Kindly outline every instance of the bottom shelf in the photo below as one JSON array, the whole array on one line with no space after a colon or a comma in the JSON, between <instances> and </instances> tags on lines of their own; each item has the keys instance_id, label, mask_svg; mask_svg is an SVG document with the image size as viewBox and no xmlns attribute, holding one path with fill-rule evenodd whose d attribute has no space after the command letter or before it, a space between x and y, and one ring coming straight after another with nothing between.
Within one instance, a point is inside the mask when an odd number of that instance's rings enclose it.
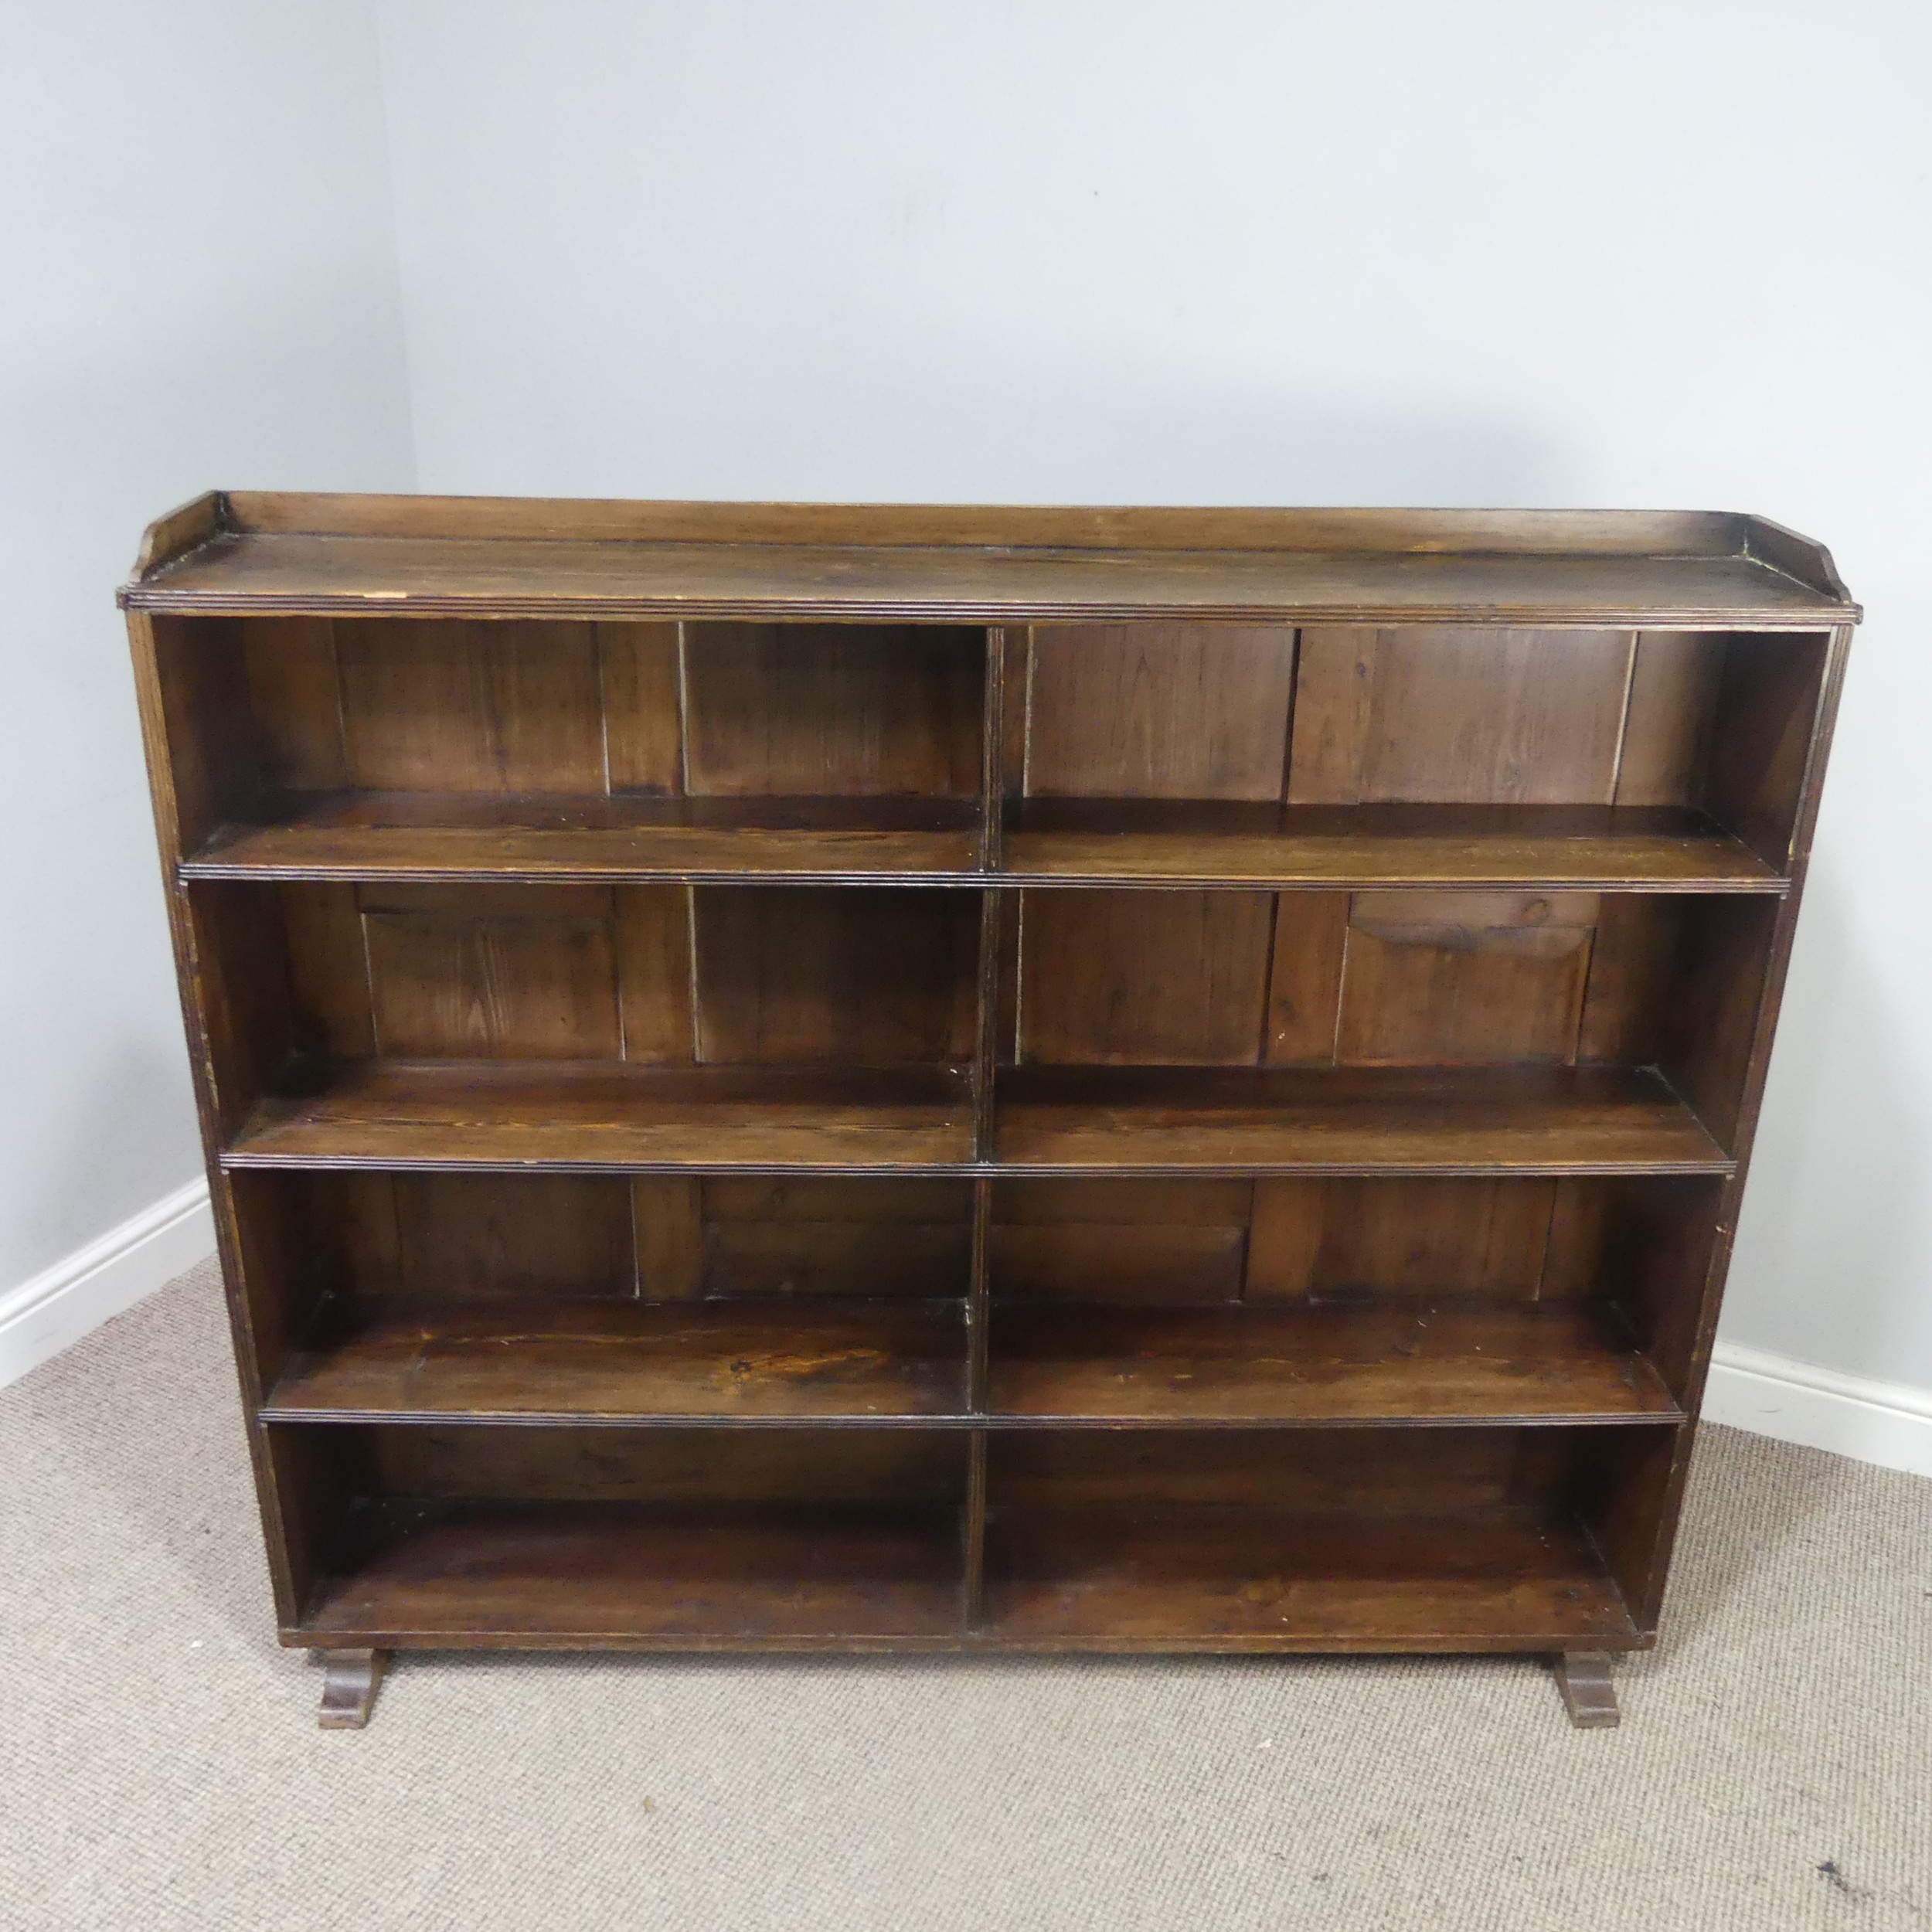
<instances>
[{"instance_id":1,"label":"bottom shelf","mask_svg":"<svg viewBox=\"0 0 1932 1932\"><path fill-rule=\"evenodd\" d=\"M957 1512L950 1510L808 1509L771 1505L699 1507L614 1502L411 1502L386 1498L355 1505L336 1574L322 1586L301 1630L302 1639L437 1648L546 1647L784 1648L944 1637L958 1628L961 1543Z\"/></svg>"},{"instance_id":2,"label":"bottom shelf","mask_svg":"<svg viewBox=\"0 0 1932 1932\"><path fill-rule=\"evenodd\" d=\"M988 1612L997 1638L1018 1648L1132 1649L1466 1650L1630 1647L1638 1638L1620 1594L1582 1528L1567 1516L1508 1505L1445 1515L1336 1515L1241 1505L1189 1505L995 1512L988 1522Z\"/></svg>"},{"instance_id":3,"label":"bottom shelf","mask_svg":"<svg viewBox=\"0 0 1932 1932\"><path fill-rule=\"evenodd\" d=\"M1587 1534L1569 1515L1511 1505L1424 1515L1300 1512L1246 1505L1002 1508L988 1515L985 1622L970 1631L961 1624L963 1549L959 1512L948 1509L699 1507L637 1502L413 1502L386 1499L356 1504L337 1566L288 1642L430 1648L911 1648L1133 1651L1456 1651L1631 1648L1643 1642Z\"/></svg>"}]
</instances>

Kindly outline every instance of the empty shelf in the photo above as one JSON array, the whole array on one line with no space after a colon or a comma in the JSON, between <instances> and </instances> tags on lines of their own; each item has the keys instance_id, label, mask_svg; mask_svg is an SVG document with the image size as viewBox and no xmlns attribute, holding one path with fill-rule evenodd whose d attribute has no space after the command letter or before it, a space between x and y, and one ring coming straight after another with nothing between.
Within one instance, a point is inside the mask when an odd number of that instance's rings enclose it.
<instances>
[{"instance_id":1,"label":"empty shelf","mask_svg":"<svg viewBox=\"0 0 1932 1932\"><path fill-rule=\"evenodd\" d=\"M1030 1066L1001 1071L996 1150L1002 1166L1044 1172L1098 1171L1603 1173L1726 1172L1731 1161L1655 1071L1611 1067L1442 1070L1344 1068L1273 1070Z\"/></svg>"},{"instance_id":2,"label":"empty shelf","mask_svg":"<svg viewBox=\"0 0 1932 1932\"><path fill-rule=\"evenodd\" d=\"M1570 1519L1511 1505L1438 1515L1311 1514L1247 1505L1002 1508L988 1513L987 1600L994 1634L1007 1644L1061 1648L1427 1650L1628 1647L1640 1641L1618 1592L1583 1530Z\"/></svg>"},{"instance_id":3,"label":"empty shelf","mask_svg":"<svg viewBox=\"0 0 1932 1932\"><path fill-rule=\"evenodd\" d=\"M763 1422L886 1422L959 1413L965 1407L965 1339L961 1301L883 1299L682 1301L538 1300L440 1307L333 1303L280 1379L262 1412L270 1421Z\"/></svg>"},{"instance_id":4,"label":"empty shelf","mask_svg":"<svg viewBox=\"0 0 1932 1932\"><path fill-rule=\"evenodd\" d=\"M973 800L905 798L803 799L524 797L355 791L291 796L266 811L264 822L226 825L182 866L187 877L429 881L472 879L579 880L957 882L979 874L979 811Z\"/></svg>"},{"instance_id":5,"label":"empty shelf","mask_svg":"<svg viewBox=\"0 0 1932 1932\"><path fill-rule=\"evenodd\" d=\"M723 1066L668 1069L604 1062L376 1061L334 1063L311 1092L264 1100L246 1121L223 1158L230 1167L539 1168L581 1172L717 1168L767 1171L887 1172L965 1163L971 1154L971 1109L968 1077L944 1068L866 1070Z\"/></svg>"},{"instance_id":6,"label":"empty shelf","mask_svg":"<svg viewBox=\"0 0 1932 1932\"><path fill-rule=\"evenodd\" d=\"M1410 1423L1638 1423L1679 1419L1681 1412L1655 1368L1590 1304L1389 1297L1372 1303L1179 1308L996 1303L991 1334L992 1410L997 1416L1097 1425Z\"/></svg>"},{"instance_id":7,"label":"empty shelf","mask_svg":"<svg viewBox=\"0 0 1932 1932\"><path fill-rule=\"evenodd\" d=\"M702 1648L845 1643L868 1638L938 1635L953 1628L960 1599L957 1516L950 1510L838 1509L607 1502L364 1501L355 1506L335 1569L316 1592L294 1638L508 1648L546 1645Z\"/></svg>"},{"instance_id":8,"label":"empty shelf","mask_svg":"<svg viewBox=\"0 0 1932 1932\"><path fill-rule=\"evenodd\" d=\"M1066 883L1332 887L1417 886L1691 892L1785 892L1788 882L1745 845L1699 811L1662 808L1400 806L1324 807L1160 801L1047 798L1029 800L1012 809L1003 835L1002 871L1022 879Z\"/></svg>"}]
</instances>

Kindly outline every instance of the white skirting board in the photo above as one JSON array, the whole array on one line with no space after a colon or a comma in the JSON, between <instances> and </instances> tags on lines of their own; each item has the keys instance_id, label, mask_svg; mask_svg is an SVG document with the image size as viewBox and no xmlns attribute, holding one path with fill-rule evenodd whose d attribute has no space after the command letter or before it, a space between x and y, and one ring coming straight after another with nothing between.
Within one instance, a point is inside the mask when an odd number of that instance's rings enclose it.
<instances>
[{"instance_id":1,"label":"white skirting board","mask_svg":"<svg viewBox=\"0 0 1932 1932\"><path fill-rule=\"evenodd\" d=\"M1932 1391L1855 1376L1720 1340L1716 1345L1702 1413L1704 1419L1798 1444L1822 1449L1862 1461L1921 1475L1932 1475Z\"/></svg>"},{"instance_id":2,"label":"white skirting board","mask_svg":"<svg viewBox=\"0 0 1932 1932\"><path fill-rule=\"evenodd\" d=\"M215 1241L206 1182L192 1181L15 1288L0 1294L0 1388L19 1378L213 1253Z\"/></svg>"},{"instance_id":3,"label":"white skirting board","mask_svg":"<svg viewBox=\"0 0 1932 1932\"><path fill-rule=\"evenodd\" d=\"M1719 1340L1714 1352L1703 1412L1706 1420L1893 1468L1932 1476L1932 1392L1855 1377ZM214 1240L206 1182L192 1182L0 1298L0 1387L16 1379L211 1254Z\"/></svg>"}]
</instances>

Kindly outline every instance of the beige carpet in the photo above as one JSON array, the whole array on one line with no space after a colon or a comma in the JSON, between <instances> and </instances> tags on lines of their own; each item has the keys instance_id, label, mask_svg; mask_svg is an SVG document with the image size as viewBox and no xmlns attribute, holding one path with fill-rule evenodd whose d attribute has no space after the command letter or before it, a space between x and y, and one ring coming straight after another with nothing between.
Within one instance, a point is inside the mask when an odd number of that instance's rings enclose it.
<instances>
[{"instance_id":1,"label":"beige carpet","mask_svg":"<svg viewBox=\"0 0 1932 1932\"><path fill-rule=\"evenodd\" d=\"M1215 1932L1219 1928L1869 1928L1932 1925L1932 1484L1715 1430L1702 1447L1663 1650L1622 1667L1623 1728L1587 1734L1569 1727L1546 1672L1527 1662L403 1659L366 1733L319 1732L317 1671L275 1646L214 1276L194 1273L0 1397L0 1926L96 1932L551 1929L1070 1928Z\"/></svg>"}]
</instances>

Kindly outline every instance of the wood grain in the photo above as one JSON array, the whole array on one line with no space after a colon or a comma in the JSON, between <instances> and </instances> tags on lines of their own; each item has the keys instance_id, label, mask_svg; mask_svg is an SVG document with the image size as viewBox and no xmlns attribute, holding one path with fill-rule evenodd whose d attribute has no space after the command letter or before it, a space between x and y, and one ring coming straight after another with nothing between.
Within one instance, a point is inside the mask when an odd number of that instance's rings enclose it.
<instances>
[{"instance_id":1,"label":"wood grain","mask_svg":"<svg viewBox=\"0 0 1932 1932\"><path fill-rule=\"evenodd\" d=\"M187 876L200 878L453 881L494 878L538 881L864 880L881 876L908 883L978 880L978 808L970 800L657 799L629 794L621 798L350 791L269 798L257 822L224 822L185 863Z\"/></svg>"},{"instance_id":2,"label":"wood grain","mask_svg":"<svg viewBox=\"0 0 1932 1932\"><path fill-rule=\"evenodd\" d=\"M1557 1189L1576 1184L1537 1179L1265 1179L1255 1182L1254 1232L1245 1293L1249 1301L1274 1302L1285 1298L1467 1294L1517 1301L1533 1301L1540 1293Z\"/></svg>"},{"instance_id":3,"label":"wood grain","mask_svg":"<svg viewBox=\"0 0 1932 1932\"><path fill-rule=\"evenodd\" d=\"M1404 1299L1344 1307L1061 1309L996 1303L994 1313L992 1407L996 1415L1105 1426L1291 1423L1601 1422L1675 1420L1680 1413L1654 1367L1596 1311L1571 1303L1505 1304L1481 1298Z\"/></svg>"},{"instance_id":4,"label":"wood grain","mask_svg":"<svg viewBox=\"0 0 1932 1932\"><path fill-rule=\"evenodd\" d=\"M1627 1648L1635 1638L1627 1611L1580 1529L1561 1519L1515 1509L1450 1516L1341 1519L1252 1509L1203 1512L1138 1506L1090 1512L991 1510L987 1536L990 1628L1011 1641L1172 1648L1221 1638L1231 1648L1273 1649L1515 1648L1581 1641Z\"/></svg>"},{"instance_id":5,"label":"wood grain","mask_svg":"<svg viewBox=\"0 0 1932 1932\"><path fill-rule=\"evenodd\" d=\"M979 904L974 895L854 889L713 887L696 899L699 1056L702 1061L765 1064L835 1063L860 1066L970 1063L975 1051Z\"/></svg>"},{"instance_id":6,"label":"wood grain","mask_svg":"<svg viewBox=\"0 0 1932 1932\"><path fill-rule=\"evenodd\" d=\"M1294 662L1294 633L1286 628L1143 624L1131 625L1035 628L1032 640L1032 680L1025 774L1028 794L1145 798L1274 800L1281 798Z\"/></svg>"},{"instance_id":7,"label":"wood grain","mask_svg":"<svg viewBox=\"0 0 1932 1932\"><path fill-rule=\"evenodd\" d=\"M996 1153L1008 1166L1054 1170L1504 1172L1532 1173L1724 1172L1730 1158L1654 1072L1606 1069L1471 1070L1449 1074L1397 1069L1263 1070L1020 1066L1005 1076Z\"/></svg>"},{"instance_id":8,"label":"wood grain","mask_svg":"<svg viewBox=\"0 0 1932 1932\"><path fill-rule=\"evenodd\" d=\"M879 1302L818 1300L804 1304L546 1299L456 1306L384 1303L332 1304L270 1394L265 1412L272 1421L410 1420L589 1423L828 1421L855 1425L964 1413L965 1337L961 1302L898 1298Z\"/></svg>"},{"instance_id":9,"label":"wood grain","mask_svg":"<svg viewBox=\"0 0 1932 1932\"><path fill-rule=\"evenodd\" d=\"M1701 799L1710 750L1724 651L1723 638L1709 634L1650 631L1639 634L1617 765L1615 801L1623 807L1671 807L1693 804Z\"/></svg>"},{"instance_id":10,"label":"wood grain","mask_svg":"<svg viewBox=\"0 0 1932 1932\"><path fill-rule=\"evenodd\" d=\"M232 1167L374 1165L444 1169L542 1165L570 1172L743 1167L759 1170L882 1171L964 1166L971 1158L971 1097L964 1077L925 1068L884 1070L628 1067L608 1062L555 1060L539 1066L497 1062L403 1061L342 1063L315 1092L264 1100L230 1141L223 1161Z\"/></svg>"},{"instance_id":11,"label":"wood grain","mask_svg":"<svg viewBox=\"0 0 1932 1932\"><path fill-rule=\"evenodd\" d=\"M1634 640L1625 631L1546 632L1411 626L1370 631L1359 627L1310 629L1302 638L1303 686L1298 694L1287 797L1294 803L1341 805L1394 801L1518 805L1612 803Z\"/></svg>"},{"instance_id":12,"label":"wood grain","mask_svg":"<svg viewBox=\"0 0 1932 1932\"><path fill-rule=\"evenodd\" d=\"M504 888L436 887L406 889L423 896L400 903L396 887L372 900L366 887L362 901L378 1052L399 1058L616 1060L621 1048L609 890L589 886L537 888L548 898L478 898Z\"/></svg>"},{"instance_id":13,"label":"wood grain","mask_svg":"<svg viewBox=\"0 0 1932 1932\"><path fill-rule=\"evenodd\" d=\"M1019 1056L1022 1060L1086 1064L1253 1064L1260 1053L1273 906L1270 895L1249 892L1162 893L1033 890L1024 895Z\"/></svg>"},{"instance_id":14,"label":"wood grain","mask_svg":"<svg viewBox=\"0 0 1932 1932\"><path fill-rule=\"evenodd\" d=\"M849 627L796 624L688 624L684 630L687 789L701 795L973 798L979 792L983 633L941 627Z\"/></svg>"},{"instance_id":15,"label":"wood grain","mask_svg":"<svg viewBox=\"0 0 1932 1932\"><path fill-rule=\"evenodd\" d=\"M595 627L607 788L613 794L641 793L656 797L675 797L683 791L683 716L679 626L667 624L600 624Z\"/></svg>"},{"instance_id":16,"label":"wood grain","mask_svg":"<svg viewBox=\"0 0 1932 1932\"><path fill-rule=\"evenodd\" d=\"M122 593L128 609L177 613L292 611L356 615L376 600L415 614L551 617L561 610L584 619L902 618L985 623L1154 621L1692 627L1827 624L1855 614L1855 608L1756 559L1737 556L1417 554L1402 552L1230 549L1202 562L1166 551L953 550L935 546L677 543L636 546L565 538L529 545L510 538L487 553L472 539L229 532Z\"/></svg>"},{"instance_id":17,"label":"wood grain","mask_svg":"<svg viewBox=\"0 0 1932 1932\"><path fill-rule=\"evenodd\" d=\"M957 1550L949 1512L737 1507L472 1502L434 1508L396 1503L366 1507L350 1529L354 1559L329 1580L299 1628L304 1641L383 1628L399 1642L433 1642L437 1648L520 1647L549 1641L572 1647L621 1647L626 1641L704 1648L765 1641L933 1635L952 1631L957 1614Z\"/></svg>"},{"instance_id":18,"label":"wood grain","mask_svg":"<svg viewBox=\"0 0 1932 1932\"><path fill-rule=\"evenodd\" d=\"M1599 901L1594 894L1437 893L1357 892L1352 901L1335 1056L1340 1065L1468 1066L1525 1062L1566 1063L1573 1061Z\"/></svg>"},{"instance_id":19,"label":"wood grain","mask_svg":"<svg viewBox=\"0 0 1932 1932\"><path fill-rule=\"evenodd\" d=\"M432 623L391 619L339 622L334 627L349 774L352 784L366 789L492 793L601 793L606 789L597 645L590 625L559 621Z\"/></svg>"},{"instance_id":20,"label":"wood grain","mask_svg":"<svg viewBox=\"0 0 1932 1932\"><path fill-rule=\"evenodd\" d=\"M1022 879L1145 886L1447 886L1641 889L1650 893L1784 891L1784 876L1699 810L1670 807L1454 805L1294 805L1059 798L1023 801L1009 812L1003 869Z\"/></svg>"}]
</instances>

